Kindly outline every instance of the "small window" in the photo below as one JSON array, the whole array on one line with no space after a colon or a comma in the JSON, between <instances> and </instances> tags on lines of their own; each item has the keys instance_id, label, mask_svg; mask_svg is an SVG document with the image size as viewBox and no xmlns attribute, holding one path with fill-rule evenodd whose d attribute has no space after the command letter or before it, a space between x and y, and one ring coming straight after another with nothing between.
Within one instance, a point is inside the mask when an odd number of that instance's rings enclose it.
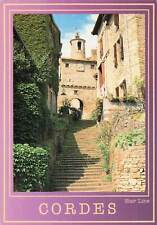
<instances>
[{"instance_id":1,"label":"small window","mask_svg":"<svg viewBox=\"0 0 157 225\"><path fill-rule=\"evenodd\" d=\"M74 90L74 95L77 95L78 94L78 90Z\"/></svg>"},{"instance_id":2,"label":"small window","mask_svg":"<svg viewBox=\"0 0 157 225\"><path fill-rule=\"evenodd\" d=\"M114 47L114 66L116 69L118 65L117 56L117 47L115 42Z\"/></svg>"},{"instance_id":3,"label":"small window","mask_svg":"<svg viewBox=\"0 0 157 225\"><path fill-rule=\"evenodd\" d=\"M120 15L116 14L114 16L114 25L117 26L117 30L119 27L119 16Z\"/></svg>"},{"instance_id":4,"label":"small window","mask_svg":"<svg viewBox=\"0 0 157 225\"><path fill-rule=\"evenodd\" d=\"M81 50L81 42L80 41L76 44L78 44L78 50Z\"/></svg>"},{"instance_id":5,"label":"small window","mask_svg":"<svg viewBox=\"0 0 157 225\"><path fill-rule=\"evenodd\" d=\"M96 68L95 67L92 63L91 68L92 69Z\"/></svg>"},{"instance_id":6,"label":"small window","mask_svg":"<svg viewBox=\"0 0 157 225\"><path fill-rule=\"evenodd\" d=\"M120 34L120 46L121 56L121 60L124 60L124 51L123 42L123 38Z\"/></svg>"},{"instance_id":7,"label":"small window","mask_svg":"<svg viewBox=\"0 0 157 225\"><path fill-rule=\"evenodd\" d=\"M69 63L66 63L65 66L67 69L69 67Z\"/></svg>"}]
</instances>

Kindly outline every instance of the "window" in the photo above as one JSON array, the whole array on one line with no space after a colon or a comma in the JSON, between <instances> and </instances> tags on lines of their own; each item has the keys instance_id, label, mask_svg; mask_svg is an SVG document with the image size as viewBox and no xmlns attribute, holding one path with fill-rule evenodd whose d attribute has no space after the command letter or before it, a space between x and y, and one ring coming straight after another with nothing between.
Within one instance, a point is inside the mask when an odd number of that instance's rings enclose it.
<instances>
[{"instance_id":1,"label":"window","mask_svg":"<svg viewBox=\"0 0 157 225\"><path fill-rule=\"evenodd\" d=\"M114 90L116 90L116 98L119 98L119 87L118 87Z\"/></svg>"},{"instance_id":2,"label":"window","mask_svg":"<svg viewBox=\"0 0 157 225\"><path fill-rule=\"evenodd\" d=\"M114 47L114 65L116 69L118 65L117 56L117 47L115 42Z\"/></svg>"},{"instance_id":3,"label":"window","mask_svg":"<svg viewBox=\"0 0 157 225\"><path fill-rule=\"evenodd\" d=\"M65 66L67 69L69 67L69 63L66 63Z\"/></svg>"},{"instance_id":4,"label":"window","mask_svg":"<svg viewBox=\"0 0 157 225\"><path fill-rule=\"evenodd\" d=\"M74 90L74 95L77 95L78 94L78 90Z\"/></svg>"},{"instance_id":5,"label":"window","mask_svg":"<svg viewBox=\"0 0 157 225\"><path fill-rule=\"evenodd\" d=\"M102 37L99 44L100 48L100 58L104 57L103 56L103 42Z\"/></svg>"},{"instance_id":6,"label":"window","mask_svg":"<svg viewBox=\"0 0 157 225\"><path fill-rule=\"evenodd\" d=\"M114 65L117 69L118 64L123 60L124 60L124 53L123 42L123 38L120 34L120 36L118 40L114 45L113 48L114 46Z\"/></svg>"},{"instance_id":7,"label":"window","mask_svg":"<svg viewBox=\"0 0 157 225\"><path fill-rule=\"evenodd\" d=\"M123 99L127 97L127 89L126 80L123 80L123 81L120 86L121 90L121 96Z\"/></svg>"},{"instance_id":8,"label":"window","mask_svg":"<svg viewBox=\"0 0 157 225\"><path fill-rule=\"evenodd\" d=\"M124 60L124 53L123 42L123 38L120 34L120 40L119 38L120 42L120 50L121 60Z\"/></svg>"},{"instance_id":9,"label":"window","mask_svg":"<svg viewBox=\"0 0 157 225\"><path fill-rule=\"evenodd\" d=\"M81 44L80 40L77 44L78 46L78 50L81 50Z\"/></svg>"},{"instance_id":10,"label":"window","mask_svg":"<svg viewBox=\"0 0 157 225\"><path fill-rule=\"evenodd\" d=\"M118 30L119 26L119 16L120 15L116 14L114 16L114 24L117 28Z\"/></svg>"},{"instance_id":11,"label":"window","mask_svg":"<svg viewBox=\"0 0 157 225\"><path fill-rule=\"evenodd\" d=\"M94 69L95 67L93 63L91 66L91 69Z\"/></svg>"}]
</instances>

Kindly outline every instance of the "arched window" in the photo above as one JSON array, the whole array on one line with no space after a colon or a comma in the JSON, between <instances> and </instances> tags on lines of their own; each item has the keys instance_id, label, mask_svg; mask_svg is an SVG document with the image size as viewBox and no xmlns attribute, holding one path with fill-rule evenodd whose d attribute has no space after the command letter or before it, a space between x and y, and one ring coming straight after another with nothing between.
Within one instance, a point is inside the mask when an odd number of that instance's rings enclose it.
<instances>
[{"instance_id":1,"label":"arched window","mask_svg":"<svg viewBox=\"0 0 157 225\"><path fill-rule=\"evenodd\" d=\"M81 42L79 40L77 44L78 46L78 50L81 50Z\"/></svg>"}]
</instances>

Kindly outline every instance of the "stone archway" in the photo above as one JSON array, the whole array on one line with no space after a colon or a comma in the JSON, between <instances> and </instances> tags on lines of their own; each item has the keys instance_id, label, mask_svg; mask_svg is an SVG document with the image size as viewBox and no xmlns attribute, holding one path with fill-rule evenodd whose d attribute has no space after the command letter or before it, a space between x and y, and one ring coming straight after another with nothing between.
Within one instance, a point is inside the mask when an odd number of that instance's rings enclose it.
<instances>
[{"instance_id":1,"label":"stone archway","mask_svg":"<svg viewBox=\"0 0 157 225\"><path fill-rule=\"evenodd\" d=\"M80 111L81 115L82 118L83 110L84 105L82 100L78 98L72 98L70 101L71 107L76 109Z\"/></svg>"}]
</instances>

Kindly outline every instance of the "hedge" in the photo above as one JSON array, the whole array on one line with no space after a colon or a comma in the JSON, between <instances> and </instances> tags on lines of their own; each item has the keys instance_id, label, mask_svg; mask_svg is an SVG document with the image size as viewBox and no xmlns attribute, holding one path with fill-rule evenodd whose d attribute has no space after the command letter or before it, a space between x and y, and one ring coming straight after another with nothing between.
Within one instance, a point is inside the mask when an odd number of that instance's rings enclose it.
<instances>
[{"instance_id":1,"label":"hedge","mask_svg":"<svg viewBox=\"0 0 157 225\"><path fill-rule=\"evenodd\" d=\"M34 148L27 144L18 144L14 145L14 187L15 191L43 191L45 187L47 182L48 166L48 157L49 155L48 150L38 147Z\"/></svg>"},{"instance_id":2,"label":"hedge","mask_svg":"<svg viewBox=\"0 0 157 225\"><path fill-rule=\"evenodd\" d=\"M40 138L40 129L42 118L42 108L41 103L42 105L41 98L41 94L36 84L32 83L28 84L20 83L14 87L14 143L28 143L32 144L37 143Z\"/></svg>"}]
</instances>

